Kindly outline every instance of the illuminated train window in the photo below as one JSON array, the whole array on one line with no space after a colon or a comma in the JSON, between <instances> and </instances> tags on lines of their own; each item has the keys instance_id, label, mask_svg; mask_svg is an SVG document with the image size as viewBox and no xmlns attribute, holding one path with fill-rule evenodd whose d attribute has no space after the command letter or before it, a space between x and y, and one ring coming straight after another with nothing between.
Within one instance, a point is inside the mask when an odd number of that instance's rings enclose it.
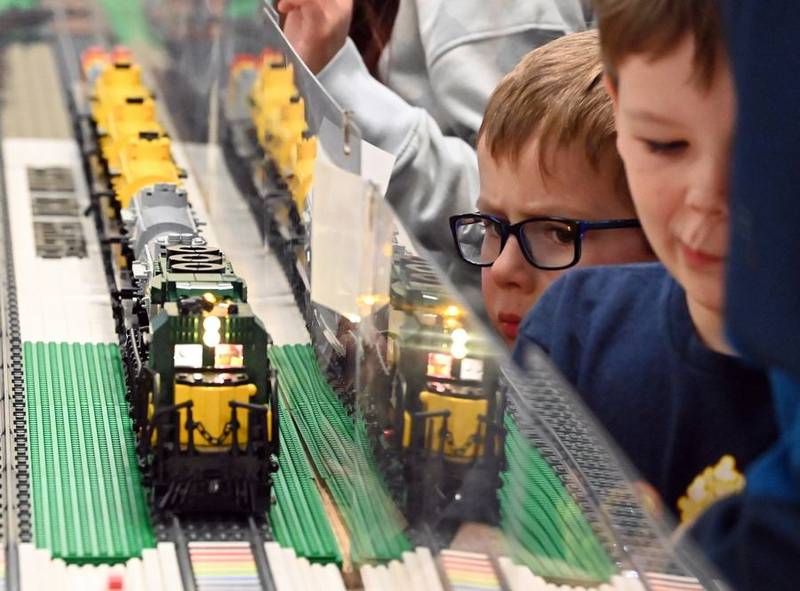
<instances>
[{"instance_id":1,"label":"illuminated train window","mask_svg":"<svg viewBox=\"0 0 800 591\"><path fill-rule=\"evenodd\" d=\"M214 367L218 369L233 368L243 367L243 345L239 344L220 344L215 347L215 358Z\"/></svg>"},{"instance_id":2,"label":"illuminated train window","mask_svg":"<svg viewBox=\"0 0 800 591\"><path fill-rule=\"evenodd\" d=\"M452 379L452 355L441 353L428 353L427 372L427 376L433 378Z\"/></svg>"},{"instance_id":3,"label":"illuminated train window","mask_svg":"<svg viewBox=\"0 0 800 591\"><path fill-rule=\"evenodd\" d=\"M203 368L203 346L200 344L176 344L174 350L174 367L197 368Z\"/></svg>"},{"instance_id":4,"label":"illuminated train window","mask_svg":"<svg viewBox=\"0 0 800 591\"><path fill-rule=\"evenodd\" d=\"M476 359L466 358L461 361L460 372L460 380L481 381L483 378L483 369L484 365L482 360Z\"/></svg>"}]
</instances>

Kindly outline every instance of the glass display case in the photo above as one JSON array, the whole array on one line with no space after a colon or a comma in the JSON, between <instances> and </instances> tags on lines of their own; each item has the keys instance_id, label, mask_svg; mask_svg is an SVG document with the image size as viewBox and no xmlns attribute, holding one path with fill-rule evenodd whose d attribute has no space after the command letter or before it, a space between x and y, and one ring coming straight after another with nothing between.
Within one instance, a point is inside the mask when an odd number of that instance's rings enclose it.
<instances>
[{"instance_id":1,"label":"glass display case","mask_svg":"<svg viewBox=\"0 0 800 591\"><path fill-rule=\"evenodd\" d=\"M722 585L700 556L673 540L668 516L639 494L639 479L543 353L529 350L524 372L456 284L430 260L414 235L382 198L391 169L305 67L283 37L271 6L255 0L102 2L52 0L39 6L6 8L6 18L25 24L3 31L6 84L22 84L39 98L7 102L3 108L5 327L16 327L16 340L6 341L6 417L18 418L4 440L6 586L12 589L83 580L104 589L498 589L714 589ZM17 170L67 170L74 180L75 218L88 251L82 256L68 249L57 256L26 255L34 200L65 199L63 188L13 184ZM54 304L28 304L36 291L70 306L71 322L101 325L95 335L37 328ZM100 277L91 303L59 276ZM26 119L40 121L43 114L54 119L41 131ZM50 223L65 223L62 208Z\"/></svg>"}]
</instances>

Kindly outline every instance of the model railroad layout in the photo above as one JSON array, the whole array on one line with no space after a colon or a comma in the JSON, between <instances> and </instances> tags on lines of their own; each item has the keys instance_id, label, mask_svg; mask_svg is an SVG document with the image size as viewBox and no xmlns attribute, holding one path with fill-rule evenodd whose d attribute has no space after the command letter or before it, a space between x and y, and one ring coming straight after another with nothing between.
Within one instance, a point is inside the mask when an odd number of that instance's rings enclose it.
<instances>
[{"instance_id":1,"label":"model railroad layout","mask_svg":"<svg viewBox=\"0 0 800 591\"><path fill-rule=\"evenodd\" d=\"M133 51L94 39L74 23L56 35L56 43L38 42L33 84L49 76L61 82L45 94L30 122L64 110L65 130L58 139L4 134L0 226L5 273L2 296L4 346L3 540L8 550L2 579L9 589L79 588L140 590L267 589L282 591L313 589L690 589L702 587L667 550L624 482L625 477L546 367L524 380L504 366L461 304L442 287L435 269L399 243L392 251L389 296L372 320L378 337L366 341L352 324L309 298L310 218L308 200L318 148L289 59L278 51L233 56L226 71L228 100L223 111L223 151L232 176L253 214L253 225L279 262L310 336L310 344L273 343L269 328L247 300L263 277L241 277L204 216L203 201L167 125L146 68ZM491 552L463 533L476 524L502 541ZM354 379L352 350L366 371ZM31 58L27 48L5 54L21 60ZM11 63L14 73L33 65Z\"/></svg>"}]
</instances>

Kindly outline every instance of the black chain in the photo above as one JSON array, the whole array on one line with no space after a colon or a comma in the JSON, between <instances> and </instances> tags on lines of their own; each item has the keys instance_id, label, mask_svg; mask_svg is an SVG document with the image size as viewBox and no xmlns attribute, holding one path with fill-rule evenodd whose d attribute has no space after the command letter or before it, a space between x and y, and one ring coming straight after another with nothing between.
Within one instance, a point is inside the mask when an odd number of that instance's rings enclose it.
<instances>
[{"instance_id":1,"label":"black chain","mask_svg":"<svg viewBox=\"0 0 800 591\"><path fill-rule=\"evenodd\" d=\"M221 446L227 438L233 431L233 423L231 422L226 423L221 435L219 437L215 437L210 434L201 422L195 422L194 427L200 434L203 439L211 446Z\"/></svg>"}]
</instances>

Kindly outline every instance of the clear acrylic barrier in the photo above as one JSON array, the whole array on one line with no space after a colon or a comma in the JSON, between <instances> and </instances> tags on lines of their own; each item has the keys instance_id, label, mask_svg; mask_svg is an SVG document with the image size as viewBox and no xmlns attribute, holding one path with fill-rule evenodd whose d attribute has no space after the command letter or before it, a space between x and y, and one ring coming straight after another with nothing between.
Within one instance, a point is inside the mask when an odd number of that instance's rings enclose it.
<instances>
[{"instance_id":1,"label":"clear acrylic barrier","mask_svg":"<svg viewBox=\"0 0 800 591\"><path fill-rule=\"evenodd\" d=\"M90 45L128 44L157 96L161 114L196 192L194 208L247 283L254 308L275 340L283 438L278 462L305 466L322 503L322 530L332 532L337 550L326 560L338 563L350 588L436 588L414 570L425 571L412 549L422 547L439 556L436 576L457 590L457 561L483 557L501 589L532 589L547 583L585 588L666 588L668 582L716 588L716 578L700 557L670 541L670 528L637 493L636 475L543 354L529 350L528 374L513 366L507 348L460 298L458 289L413 246L374 185L360 178L360 133L289 50L274 21L259 1L144 1L81 3L82 11L56 4L52 23L65 85L72 91L81 85L75 59ZM292 513L312 510L293 506L299 493L281 483L272 487L271 536L314 561L327 561L304 546ZM332 167L324 175L314 161L324 151ZM353 183L337 182L336 168L356 175ZM349 207L336 212L337 189ZM337 285L337 273L354 278Z\"/></svg>"}]
</instances>

